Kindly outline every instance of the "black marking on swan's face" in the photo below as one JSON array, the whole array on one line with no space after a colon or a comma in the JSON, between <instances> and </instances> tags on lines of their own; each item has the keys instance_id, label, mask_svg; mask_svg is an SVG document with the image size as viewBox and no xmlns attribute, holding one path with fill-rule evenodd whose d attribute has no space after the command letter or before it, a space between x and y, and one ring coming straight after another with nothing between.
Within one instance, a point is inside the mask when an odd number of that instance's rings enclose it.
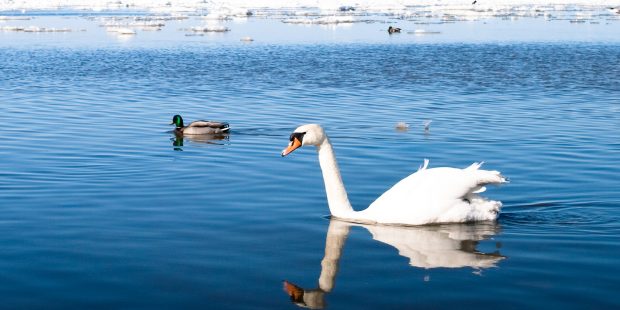
<instances>
[{"instance_id":1,"label":"black marking on swan's face","mask_svg":"<svg viewBox=\"0 0 620 310\"><path fill-rule=\"evenodd\" d=\"M294 141L294 140L296 137L298 141L303 144L303 139L306 133L307 132L293 132L290 136L289 141Z\"/></svg>"},{"instance_id":2,"label":"black marking on swan's face","mask_svg":"<svg viewBox=\"0 0 620 310\"><path fill-rule=\"evenodd\" d=\"M295 150L303 145L303 139L306 133L307 132L293 132L290 136L290 142L288 146L282 151L281 156L285 156L289 154Z\"/></svg>"}]
</instances>

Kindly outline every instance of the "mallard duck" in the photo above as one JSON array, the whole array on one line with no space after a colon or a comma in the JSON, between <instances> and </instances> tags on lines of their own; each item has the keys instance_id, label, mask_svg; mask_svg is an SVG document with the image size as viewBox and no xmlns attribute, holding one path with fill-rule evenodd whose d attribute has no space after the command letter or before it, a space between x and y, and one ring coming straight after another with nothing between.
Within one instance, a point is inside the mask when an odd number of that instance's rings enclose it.
<instances>
[{"instance_id":1,"label":"mallard duck","mask_svg":"<svg viewBox=\"0 0 620 310\"><path fill-rule=\"evenodd\" d=\"M389 26L388 31L389 34L398 33L402 32L401 31L401 28L400 28Z\"/></svg>"},{"instance_id":2,"label":"mallard duck","mask_svg":"<svg viewBox=\"0 0 620 310\"><path fill-rule=\"evenodd\" d=\"M188 125L184 127L183 118L179 115L174 115L172 121L169 125L175 125L176 127L174 131L176 134L187 135L197 135L216 134L220 134L227 133L230 129L229 124L225 122L212 121L208 121L200 120L192 122Z\"/></svg>"}]
</instances>

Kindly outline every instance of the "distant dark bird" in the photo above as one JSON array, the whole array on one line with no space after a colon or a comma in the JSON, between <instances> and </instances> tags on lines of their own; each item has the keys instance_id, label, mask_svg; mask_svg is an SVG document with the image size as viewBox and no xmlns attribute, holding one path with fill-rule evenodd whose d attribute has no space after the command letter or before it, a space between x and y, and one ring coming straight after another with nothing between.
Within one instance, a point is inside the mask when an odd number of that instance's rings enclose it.
<instances>
[{"instance_id":1,"label":"distant dark bird","mask_svg":"<svg viewBox=\"0 0 620 310\"><path fill-rule=\"evenodd\" d=\"M477 3L477 0L474 0L472 3L472 5Z\"/></svg>"},{"instance_id":2,"label":"distant dark bird","mask_svg":"<svg viewBox=\"0 0 620 310\"><path fill-rule=\"evenodd\" d=\"M339 11L343 12L354 11L355 11L355 7L351 6L340 6L339 9Z\"/></svg>"},{"instance_id":3,"label":"distant dark bird","mask_svg":"<svg viewBox=\"0 0 620 310\"><path fill-rule=\"evenodd\" d=\"M402 32L401 31L401 28L400 28L389 26L388 31L389 34L398 33Z\"/></svg>"}]
</instances>

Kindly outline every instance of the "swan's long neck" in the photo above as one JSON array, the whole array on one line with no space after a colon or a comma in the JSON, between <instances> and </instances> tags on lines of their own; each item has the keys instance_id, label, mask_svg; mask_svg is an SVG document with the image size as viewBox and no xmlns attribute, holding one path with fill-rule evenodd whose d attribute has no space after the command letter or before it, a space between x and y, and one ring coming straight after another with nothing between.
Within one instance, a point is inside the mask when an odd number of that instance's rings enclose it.
<instances>
[{"instance_id":1,"label":"swan's long neck","mask_svg":"<svg viewBox=\"0 0 620 310\"><path fill-rule=\"evenodd\" d=\"M317 146L319 161L324 181L329 208L332 215L339 218L348 219L356 219L356 213L353 209L349 201L347 194L334 153L333 148L328 138L326 137L322 144Z\"/></svg>"},{"instance_id":2,"label":"swan's long neck","mask_svg":"<svg viewBox=\"0 0 620 310\"><path fill-rule=\"evenodd\" d=\"M340 221L331 219L326 237L325 254L321 264L321 273L319 279L319 288L325 292L329 293L333 288L335 283L335 279L338 272L339 261L341 257L344 245L349 234L350 225Z\"/></svg>"}]
</instances>

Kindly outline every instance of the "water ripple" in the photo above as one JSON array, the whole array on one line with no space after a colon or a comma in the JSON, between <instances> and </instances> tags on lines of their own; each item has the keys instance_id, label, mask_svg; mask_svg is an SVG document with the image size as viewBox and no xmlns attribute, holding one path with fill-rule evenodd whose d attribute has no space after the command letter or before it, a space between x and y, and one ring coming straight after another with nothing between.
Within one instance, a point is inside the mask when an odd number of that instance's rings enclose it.
<instances>
[{"instance_id":1,"label":"water ripple","mask_svg":"<svg viewBox=\"0 0 620 310\"><path fill-rule=\"evenodd\" d=\"M498 251L507 258L495 268L472 274L471 268L415 268L393 248L371 238L364 229L351 231L336 288L329 297L335 308L346 308L361 300L372 308L394 307L396 297L401 308L474 305L471 300L493 301L497 306L526 297L541 307L558 305L550 296L583 296L579 305L604 308L598 301L615 297L619 225L618 210L619 109L620 65L620 46L609 44L345 44L236 46L226 45L188 45L172 49L108 48L0 48L0 123L4 124L0 154L0 198L2 202L0 271L6 280L0 289L6 308L106 306L118 308L196 307L233 308L230 296L258 308L281 308L289 306L280 281L291 276L314 285L325 249L327 203L314 149L301 149L285 159L279 156L292 130L304 122L323 123L334 145L352 205L361 210L400 179L415 171L426 157L432 166L466 167L475 161L485 161L485 168L500 170L512 180L509 185L490 189L484 194L505 203L497 227L487 240L448 240L449 233L436 232L455 254L470 255ZM229 121L233 131L223 140L184 138L182 146L169 131L170 117L181 113L186 120L207 119ZM593 274L602 275L590 287L596 295L582 286ZM457 292L474 281L469 291L446 298L445 291ZM409 131L396 131L396 122L409 123ZM422 127L424 120L434 120L428 133Z\"/></svg>"}]
</instances>

